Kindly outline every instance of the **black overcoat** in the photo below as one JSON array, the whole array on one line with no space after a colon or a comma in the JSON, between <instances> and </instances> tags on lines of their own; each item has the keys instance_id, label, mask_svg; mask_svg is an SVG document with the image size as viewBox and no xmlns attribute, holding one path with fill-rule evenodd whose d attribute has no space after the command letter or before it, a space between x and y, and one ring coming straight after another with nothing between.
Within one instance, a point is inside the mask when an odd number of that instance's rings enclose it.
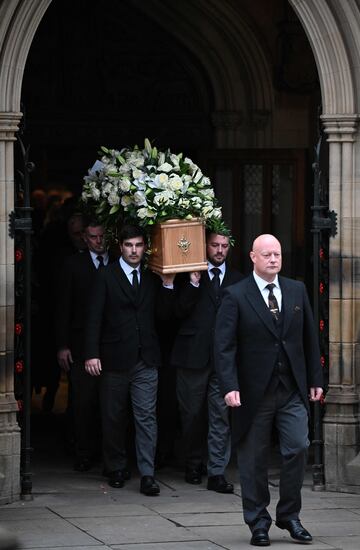
<instances>
[{"instance_id":1,"label":"black overcoat","mask_svg":"<svg viewBox=\"0 0 360 550\"><path fill-rule=\"evenodd\" d=\"M278 276L282 294L283 330L280 336L277 331L270 312L252 275L225 290L222 302L217 316L215 340L215 364L222 394L236 390L240 390L241 406L233 409L233 442L235 443L245 435L260 404L270 380L278 355L280 345L286 354L299 391L306 407L309 411L309 402L308 395L310 387L323 387L323 380L319 348L314 325L312 313L305 287L302 282Z\"/></svg>"}]
</instances>

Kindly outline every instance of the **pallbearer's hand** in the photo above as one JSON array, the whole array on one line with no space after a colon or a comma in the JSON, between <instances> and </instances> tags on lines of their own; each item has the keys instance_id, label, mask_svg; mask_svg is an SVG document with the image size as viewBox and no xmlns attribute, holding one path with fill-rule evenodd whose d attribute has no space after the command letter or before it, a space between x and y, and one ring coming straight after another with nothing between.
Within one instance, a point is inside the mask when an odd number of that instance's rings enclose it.
<instances>
[{"instance_id":1,"label":"pallbearer's hand","mask_svg":"<svg viewBox=\"0 0 360 550\"><path fill-rule=\"evenodd\" d=\"M166 273L168 274L159 273L159 275L161 278L164 286L173 286L176 273Z\"/></svg>"},{"instance_id":2,"label":"pallbearer's hand","mask_svg":"<svg viewBox=\"0 0 360 550\"><path fill-rule=\"evenodd\" d=\"M190 280L195 286L199 285L201 277L201 272L197 271L193 272L190 272Z\"/></svg>"},{"instance_id":3,"label":"pallbearer's hand","mask_svg":"<svg viewBox=\"0 0 360 550\"><path fill-rule=\"evenodd\" d=\"M241 406L240 396L240 392L238 391L234 391L227 393L224 398L226 405L230 407L237 407Z\"/></svg>"},{"instance_id":4,"label":"pallbearer's hand","mask_svg":"<svg viewBox=\"0 0 360 550\"><path fill-rule=\"evenodd\" d=\"M98 376L100 375L102 370L101 363L100 359L96 358L92 358L94 359L89 359L85 361L85 369L87 373L93 376Z\"/></svg>"}]
</instances>

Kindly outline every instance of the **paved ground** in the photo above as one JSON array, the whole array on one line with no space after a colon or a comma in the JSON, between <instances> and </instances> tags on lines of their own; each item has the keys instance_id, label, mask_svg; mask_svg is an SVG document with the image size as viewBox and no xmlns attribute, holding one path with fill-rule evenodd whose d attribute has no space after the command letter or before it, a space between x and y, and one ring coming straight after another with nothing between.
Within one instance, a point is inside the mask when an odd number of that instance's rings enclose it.
<instances>
[{"instance_id":1,"label":"paved ground","mask_svg":"<svg viewBox=\"0 0 360 550\"><path fill-rule=\"evenodd\" d=\"M139 493L139 479L136 472L123 489L111 489L102 478L100 466L89 473L81 474L72 471L72 459L57 451L58 436L55 430L35 447L33 465L33 501L22 501L0 507L0 521L2 526L18 537L21 548L27 549L110 550L236 550L249 547L249 531L243 521L241 499L235 468L231 466L228 477L236 484L234 495L222 495L205 490L207 485L192 486L184 482L181 470L175 467L163 468L156 473L162 493L156 497L147 497ZM310 471L303 491L303 506L302 519L304 524L314 536L312 550L331 550L335 549L360 550L360 495L312 491ZM288 534L274 526L269 530L273 549L286 550L294 549L297 543L292 542ZM277 492L277 478L275 470L271 482L271 493L275 502Z\"/></svg>"}]
</instances>

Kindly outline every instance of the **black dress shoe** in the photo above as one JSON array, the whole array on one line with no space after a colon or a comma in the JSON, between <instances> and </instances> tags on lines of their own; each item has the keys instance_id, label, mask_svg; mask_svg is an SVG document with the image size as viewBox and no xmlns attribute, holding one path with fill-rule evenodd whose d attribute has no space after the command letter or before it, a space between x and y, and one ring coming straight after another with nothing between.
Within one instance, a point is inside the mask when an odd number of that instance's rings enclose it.
<instances>
[{"instance_id":1,"label":"black dress shoe","mask_svg":"<svg viewBox=\"0 0 360 550\"><path fill-rule=\"evenodd\" d=\"M201 470L199 466L198 468L186 468L185 475L185 480L187 483L194 484L201 484L202 480Z\"/></svg>"},{"instance_id":2,"label":"black dress shoe","mask_svg":"<svg viewBox=\"0 0 360 550\"><path fill-rule=\"evenodd\" d=\"M74 466L74 470L80 472L85 472L90 470L93 466L93 464L91 460L87 458L83 458L75 461Z\"/></svg>"},{"instance_id":3,"label":"black dress shoe","mask_svg":"<svg viewBox=\"0 0 360 550\"><path fill-rule=\"evenodd\" d=\"M252 536L250 542L251 545L258 546L268 546L270 545L270 541L267 529L259 528L257 529L256 529L252 532Z\"/></svg>"},{"instance_id":4,"label":"black dress shoe","mask_svg":"<svg viewBox=\"0 0 360 550\"><path fill-rule=\"evenodd\" d=\"M299 519L292 520L286 520L282 521L280 520L276 521L275 525L279 528L288 530L292 538L296 540L304 543L311 542L313 539L311 535L302 525Z\"/></svg>"},{"instance_id":5,"label":"black dress shoe","mask_svg":"<svg viewBox=\"0 0 360 550\"><path fill-rule=\"evenodd\" d=\"M228 482L223 475L215 475L217 476L212 476L208 477L207 488L209 490L211 490L220 493L233 493L234 489L233 484Z\"/></svg>"},{"instance_id":6,"label":"black dress shoe","mask_svg":"<svg viewBox=\"0 0 360 550\"><path fill-rule=\"evenodd\" d=\"M122 488L124 485L124 478L122 472L123 471L118 470L117 471L109 472L108 477L108 483L111 487L116 488Z\"/></svg>"},{"instance_id":7,"label":"black dress shoe","mask_svg":"<svg viewBox=\"0 0 360 550\"><path fill-rule=\"evenodd\" d=\"M148 476L142 476L140 486L140 492L148 496L152 496L156 495L160 493L160 489L159 485L155 482L154 476L150 476L146 475Z\"/></svg>"},{"instance_id":8,"label":"black dress shoe","mask_svg":"<svg viewBox=\"0 0 360 550\"><path fill-rule=\"evenodd\" d=\"M123 468L125 469L120 470L122 474L124 481L127 481L131 479L131 471L127 468ZM109 476L113 473L104 468L103 467L102 474L105 477L111 477Z\"/></svg>"}]
</instances>

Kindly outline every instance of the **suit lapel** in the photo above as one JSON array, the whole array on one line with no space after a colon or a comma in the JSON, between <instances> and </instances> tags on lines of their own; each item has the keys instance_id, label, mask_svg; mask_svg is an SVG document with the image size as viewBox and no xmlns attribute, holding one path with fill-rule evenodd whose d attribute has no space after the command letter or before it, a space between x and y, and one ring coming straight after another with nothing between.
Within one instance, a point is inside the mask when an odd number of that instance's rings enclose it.
<instances>
[{"instance_id":1,"label":"suit lapel","mask_svg":"<svg viewBox=\"0 0 360 550\"><path fill-rule=\"evenodd\" d=\"M216 297L213 285L210 279L208 271L203 271L201 275L201 282L213 301L215 306L217 305Z\"/></svg>"},{"instance_id":2,"label":"suit lapel","mask_svg":"<svg viewBox=\"0 0 360 550\"><path fill-rule=\"evenodd\" d=\"M140 304L144 298L145 297L147 286L148 288L149 277L151 277L150 272L147 271L143 269L141 270L140 281L139 292L137 298L137 303Z\"/></svg>"},{"instance_id":3,"label":"suit lapel","mask_svg":"<svg viewBox=\"0 0 360 550\"><path fill-rule=\"evenodd\" d=\"M116 263L112 264L113 268L113 272L115 277L115 279L122 290L126 292L126 293L129 297L135 304L136 301L136 297L132 286L130 283L128 278L123 270L120 266L119 262L114 262Z\"/></svg>"},{"instance_id":4,"label":"suit lapel","mask_svg":"<svg viewBox=\"0 0 360 550\"><path fill-rule=\"evenodd\" d=\"M278 336L277 333L272 316L269 309L266 305L264 300L254 279L253 275L250 275L248 279L246 298L249 302L252 307L265 325L275 336Z\"/></svg>"},{"instance_id":5,"label":"suit lapel","mask_svg":"<svg viewBox=\"0 0 360 550\"><path fill-rule=\"evenodd\" d=\"M282 298L282 303L283 325L283 329L282 333L285 335L289 327L293 317L295 305L295 295L294 291L290 288L287 280L279 276L279 282L281 290Z\"/></svg>"},{"instance_id":6,"label":"suit lapel","mask_svg":"<svg viewBox=\"0 0 360 550\"><path fill-rule=\"evenodd\" d=\"M80 253L83 255L87 265L94 271L97 271L93 261L89 250L85 251Z\"/></svg>"}]
</instances>

